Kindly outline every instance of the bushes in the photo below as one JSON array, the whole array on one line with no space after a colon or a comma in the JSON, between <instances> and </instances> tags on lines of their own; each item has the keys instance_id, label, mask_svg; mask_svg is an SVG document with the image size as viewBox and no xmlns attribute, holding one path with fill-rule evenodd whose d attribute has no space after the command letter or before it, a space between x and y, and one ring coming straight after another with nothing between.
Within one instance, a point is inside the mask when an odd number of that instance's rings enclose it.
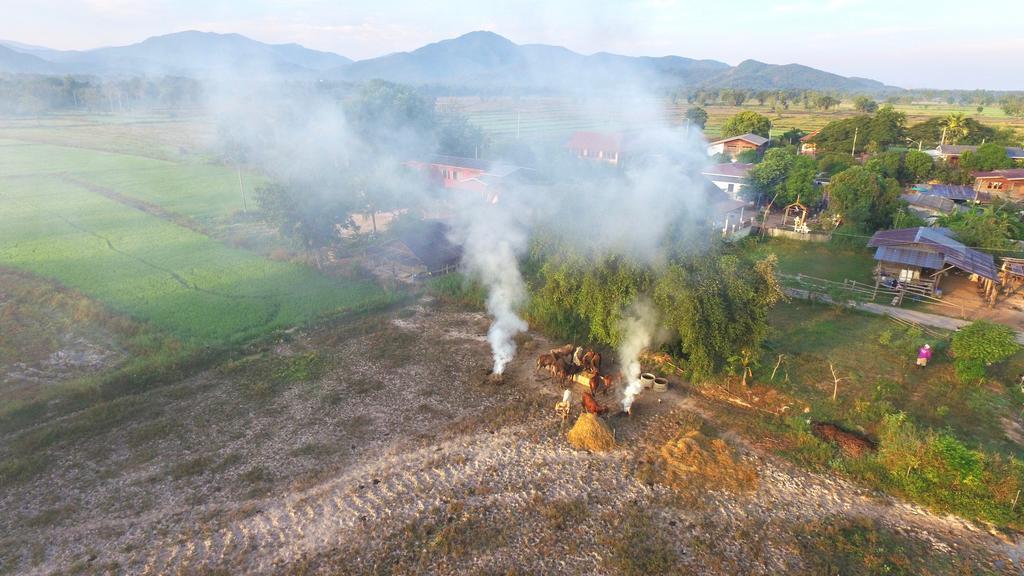
<instances>
[{"instance_id":1,"label":"bushes","mask_svg":"<svg viewBox=\"0 0 1024 576\"><path fill-rule=\"evenodd\" d=\"M985 377L985 366L1006 360L1019 349L1013 330L1006 326L984 321L977 321L962 329L953 336L951 349L958 378L963 382L977 382Z\"/></svg>"},{"instance_id":2,"label":"bushes","mask_svg":"<svg viewBox=\"0 0 1024 576\"><path fill-rule=\"evenodd\" d=\"M886 471L885 477L878 480L915 501L969 518L978 518L1004 525L1020 526L1022 519L1021 508L1011 510L1017 491L1024 486L1024 464L1014 459L1005 460L998 456L971 449L950 434L931 430L921 431L901 413L885 416L880 431L880 448L877 458Z\"/></svg>"}]
</instances>

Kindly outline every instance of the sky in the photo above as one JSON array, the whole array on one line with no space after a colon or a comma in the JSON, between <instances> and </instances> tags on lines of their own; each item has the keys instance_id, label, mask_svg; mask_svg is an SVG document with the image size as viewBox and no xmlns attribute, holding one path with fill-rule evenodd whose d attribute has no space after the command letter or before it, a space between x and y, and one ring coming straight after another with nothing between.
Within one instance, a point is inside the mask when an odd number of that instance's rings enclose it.
<instances>
[{"instance_id":1,"label":"sky","mask_svg":"<svg viewBox=\"0 0 1024 576\"><path fill-rule=\"evenodd\" d=\"M800 63L847 76L862 76L905 88L1024 89L1024 33L1016 20L1023 17L1017 0L807 0L699 0L443 0L434 2L399 0L57 0L0 0L0 39L61 49L82 49L135 43L151 36L192 29L225 33L236 32L267 43L294 43L359 59L415 49L425 44L476 30L491 30L517 43L559 44L581 53L605 51L629 55L673 55L720 60L733 65L749 58L775 64Z\"/></svg>"}]
</instances>

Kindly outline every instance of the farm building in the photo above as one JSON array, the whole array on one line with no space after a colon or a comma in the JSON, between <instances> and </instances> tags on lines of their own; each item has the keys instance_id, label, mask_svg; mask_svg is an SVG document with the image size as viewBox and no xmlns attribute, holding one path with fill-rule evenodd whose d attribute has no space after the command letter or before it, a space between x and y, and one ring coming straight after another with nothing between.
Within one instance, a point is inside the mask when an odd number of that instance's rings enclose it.
<instances>
[{"instance_id":1,"label":"farm building","mask_svg":"<svg viewBox=\"0 0 1024 576\"><path fill-rule=\"evenodd\" d=\"M747 176L754 164L746 163L727 163L710 166L701 173L717 187L727 194L734 200L738 200L742 189L748 185Z\"/></svg>"},{"instance_id":2,"label":"farm building","mask_svg":"<svg viewBox=\"0 0 1024 576\"><path fill-rule=\"evenodd\" d=\"M812 132L800 138L800 154L805 155L814 156L816 153L816 144L813 139L820 131L820 129Z\"/></svg>"},{"instance_id":3,"label":"farm building","mask_svg":"<svg viewBox=\"0 0 1024 576\"><path fill-rule=\"evenodd\" d=\"M1024 167L1014 169L998 170L987 172L974 173L975 181L974 190L980 193L1003 196L1013 200L1019 200L1024 199Z\"/></svg>"},{"instance_id":4,"label":"farm building","mask_svg":"<svg viewBox=\"0 0 1024 576\"><path fill-rule=\"evenodd\" d=\"M379 278L409 283L426 276L442 274L455 270L462 256L462 248L448 240L449 225L441 221L425 221L423 225L403 232L395 239L368 251L367 265Z\"/></svg>"},{"instance_id":5,"label":"farm building","mask_svg":"<svg viewBox=\"0 0 1024 576\"><path fill-rule=\"evenodd\" d=\"M713 229L720 230L723 236L729 239L735 239L745 236L750 230L757 212L748 203L731 197L708 179L704 191L709 223Z\"/></svg>"},{"instance_id":6,"label":"farm building","mask_svg":"<svg viewBox=\"0 0 1024 576\"><path fill-rule=\"evenodd\" d=\"M730 156L734 161L740 153L751 150L762 153L768 142L768 139L756 134L749 133L740 135L728 137L708 144L707 150L708 156L713 156L717 154L724 154Z\"/></svg>"},{"instance_id":7,"label":"farm building","mask_svg":"<svg viewBox=\"0 0 1024 576\"><path fill-rule=\"evenodd\" d=\"M534 171L530 169L503 163L486 160L438 155L426 160L409 161L406 165L424 172L432 184L442 188L472 191L481 194L489 201L494 201L500 194L502 185L520 179L529 179Z\"/></svg>"},{"instance_id":8,"label":"farm building","mask_svg":"<svg viewBox=\"0 0 1024 576\"><path fill-rule=\"evenodd\" d=\"M951 230L944 228L915 227L875 232L866 246L876 248L874 258L878 263L875 272L875 280L883 284L897 285L929 295L936 295L940 281L944 275L955 269L971 275L985 287L987 295L999 284L999 275L992 256L966 246L953 238Z\"/></svg>"},{"instance_id":9,"label":"farm building","mask_svg":"<svg viewBox=\"0 0 1024 576\"><path fill-rule=\"evenodd\" d=\"M934 149L926 152L936 159L942 160L955 167L959 162L960 158L964 152L976 152L979 146L972 145L963 145L941 144ZM1007 156L1015 160L1024 160L1024 148L1014 147L1006 147Z\"/></svg>"},{"instance_id":10,"label":"farm building","mask_svg":"<svg viewBox=\"0 0 1024 576\"><path fill-rule=\"evenodd\" d=\"M619 165L621 161L622 150L624 137L621 133L609 132L577 131L572 136L566 146L570 150L578 157L603 161L613 165Z\"/></svg>"}]
</instances>

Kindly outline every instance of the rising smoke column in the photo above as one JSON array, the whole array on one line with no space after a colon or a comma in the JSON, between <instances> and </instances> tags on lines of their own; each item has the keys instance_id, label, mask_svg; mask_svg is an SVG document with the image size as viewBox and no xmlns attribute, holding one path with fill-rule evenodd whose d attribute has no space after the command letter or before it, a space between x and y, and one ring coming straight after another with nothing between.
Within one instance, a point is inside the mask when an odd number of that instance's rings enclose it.
<instances>
[{"instance_id":1,"label":"rising smoke column","mask_svg":"<svg viewBox=\"0 0 1024 576\"><path fill-rule=\"evenodd\" d=\"M493 320L487 334L493 359L493 373L502 374L508 362L514 358L516 351L515 335L528 329L527 324L517 313L526 300L527 290L518 266L518 259L527 246L527 232L524 224L515 217L515 210L503 203L466 202L458 212L453 234L463 247L462 263L469 275L482 283L487 292L486 308Z\"/></svg>"},{"instance_id":2,"label":"rising smoke column","mask_svg":"<svg viewBox=\"0 0 1024 576\"><path fill-rule=\"evenodd\" d=\"M627 310L620 322L620 330L623 335L618 350L620 369L626 385L623 391L622 405L624 411L629 411L637 395L642 391L641 374L640 354L653 344L658 328L657 314L653 306L645 301L638 301Z\"/></svg>"}]
</instances>

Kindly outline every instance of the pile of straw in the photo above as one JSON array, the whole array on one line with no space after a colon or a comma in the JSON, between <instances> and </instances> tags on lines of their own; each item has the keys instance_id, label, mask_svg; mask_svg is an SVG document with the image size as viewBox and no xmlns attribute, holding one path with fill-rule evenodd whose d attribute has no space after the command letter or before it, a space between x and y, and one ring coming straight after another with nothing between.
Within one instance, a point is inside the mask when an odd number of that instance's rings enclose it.
<instances>
[{"instance_id":1,"label":"pile of straw","mask_svg":"<svg viewBox=\"0 0 1024 576\"><path fill-rule=\"evenodd\" d=\"M733 451L721 438L709 439L696 430L685 433L677 439L664 444L660 451L665 483L675 487L682 487L695 485L737 491L752 489L757 486L757 474L754 467L734 457Z\"/></svg>"},{"instance_id":2,"label":"pile of straw","mask_svg":"<svg viewBox=\"0 0 1024 576\"><path fill-rule=\"evenodd\" d=\"M610 427L599 417L590 413L583 413L579 417L573 427L568 431L567 438L571 445L578 449L587 450L591 452L601 452L611 450L617 446Z\"/></svg>"}]
</instances>

